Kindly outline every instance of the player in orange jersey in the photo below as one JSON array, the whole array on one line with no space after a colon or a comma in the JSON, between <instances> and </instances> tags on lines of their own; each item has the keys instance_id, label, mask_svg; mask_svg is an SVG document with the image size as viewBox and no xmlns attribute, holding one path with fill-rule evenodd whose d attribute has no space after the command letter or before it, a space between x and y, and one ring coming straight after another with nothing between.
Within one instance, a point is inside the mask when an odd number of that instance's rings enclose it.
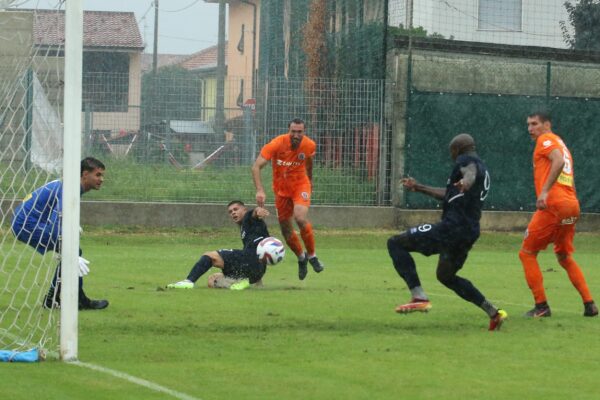
<instances>
[{"instance_id":1,"label":"player in orange jersey","mask_svg":"<svg viewBox=\"0 0 600 400\"><path fill-rule=\"evenodd\" d=\"M580 294L584 303L584 316L592 317L598 315L598 309L593 300L581 269L572 257L574 250L573 241L576 223L579 218L580 210L575 188L573 162L570 152L560 137L552 132L550 116L544 112L535 112L527 117L527 124L530 137L536 143L533 155L534 181L536 196L536 210L527 228L519 256L523 266L527 282L534 296L535 307L526 313L526 317L551 317L551 311L547 301L543 283L543 277L537 259L538 252L546 248L550 243L554 243L554 249L558 262L566 271L570 280Z\"/></svg>"},{"instance_id":2,"label":"player in orange jersey","mask_svg":"<svg viewBox=\"0 0 600 400\"><path fill-rule=\"evenodd\" d=\"M271 160L273 172L273 188L278 219L285 241L298 258L298 275L300 280L305 279L309 262L316 273L323 271L324 266L316 256L314 235L312 225L308 219L308 213L312 191L312 178L313 158L316 152L316 143L305 135L305 122L297 117L288 124L289 132L276 137L263 147L252 168L253 181L256 188L256 199L258 207L264 207L266 197L261 178L261 170ZM305 252L293 225L294 219L300 230L300 235L306 249Z\"/></svg>"}]
</instances>

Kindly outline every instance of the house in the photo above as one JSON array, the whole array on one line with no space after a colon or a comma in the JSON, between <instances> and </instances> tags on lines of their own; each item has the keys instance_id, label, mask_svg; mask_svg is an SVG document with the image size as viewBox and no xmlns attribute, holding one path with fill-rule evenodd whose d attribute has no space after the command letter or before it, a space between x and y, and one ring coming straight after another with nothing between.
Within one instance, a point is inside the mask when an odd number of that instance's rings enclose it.
<instances>
[{"instance_id":1,"label":"house","mask_svg":"<svg viewBox=\"0 0 600 400\"><path fill-rule=\"evenodd\" d=\"M429 33L438 33L447 38L464 41L561 48L567 47L561 33L559 21L568 21L568 15L563 0L447 0L443 1L421 0L390 0L389 11L391 26L422 27Z\"/></svg>"},{"instance_id":2,"label":"house","mask_svg":"<svg viewBox=\"0 0 600 400\"><path fill-rule=\"evenodd\" d=\"M83 30L83 84L82 93L83 109L93 113L92 129L115 132L122 130L139 130L139 107L129 107L139 105L141 93L140 77L142 52L144 48L141 35L133 12L91 11L84 11ZM64 30L65 16L64 11L50 10L33 10L33 19L34 45L37 49L38 57L52 55L56 56L53 61L58 64L63 64L65 34Z\"/></svg>"},{"instance_id":3,"label":"house","mask_svg":"<svg viewBox=\"0 0 600 400\"><path fill-rule=\"evenodd\" d=\"M164 67L175 65L186 59L190 55L184 54L157 54L157 69ZM141 70L142 74L149 72L152 72L153 69L154 55L150 53L143 53L141 61Z\"/></svg>"},{"instance_id":4,"label":"house","mask_svg":"<svg viewBox=\"0 0 600 400\"><path fill-rule=\"evenodd\" d=\"M180 61L177 65L197 75L201 82L201 92L200 94L202 107L200 119L205 120L213 120L215 115L217 92L217 64L218 46L215 45L199 51L188 56ZM225 86L225 104L232 104L229 86L229 79L226 79ZM228 63L228 46L226 41L225 54L225 64L227 69Z\"/></svg>"},{"instance_id":5,"label":"house","mask_svg":"<svg viewBox=\"0 0 600 400\"><path fill-rule=\"evenodd\" d=\"M65 15L63 10L9 9L0 12L0 77L4 94L0 103L2 115L0 147L13 146L15 157L20 158L31 151L31 161L52 171L62 156L62 128L64 73ZM110 135L129 130L138 130L140 125L140 65L143 46L141 36L133 13L118 12L85 11L83 17L83 47L82 126L85 132L84 138L97 131Z\"/></svg>"}]
</instances>

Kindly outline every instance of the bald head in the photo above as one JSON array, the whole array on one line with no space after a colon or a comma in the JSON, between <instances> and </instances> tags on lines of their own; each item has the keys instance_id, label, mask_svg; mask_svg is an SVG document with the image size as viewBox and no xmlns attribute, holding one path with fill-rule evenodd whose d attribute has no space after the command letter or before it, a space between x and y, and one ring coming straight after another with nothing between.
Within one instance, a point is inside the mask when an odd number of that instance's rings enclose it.
<instances>
[{"instance_id":1,"label":"bald head","mask_svg":"<svg viewBox=\"0 0 600 400\"><path fill-rule=\"evenodd\" d=\"M475 152L475 142L472 136L466 133L462 133L455 136L451 141L449 145L450 150L452 158L455 160L458 156L467 152Z\"/></svg>"}]
</instances>

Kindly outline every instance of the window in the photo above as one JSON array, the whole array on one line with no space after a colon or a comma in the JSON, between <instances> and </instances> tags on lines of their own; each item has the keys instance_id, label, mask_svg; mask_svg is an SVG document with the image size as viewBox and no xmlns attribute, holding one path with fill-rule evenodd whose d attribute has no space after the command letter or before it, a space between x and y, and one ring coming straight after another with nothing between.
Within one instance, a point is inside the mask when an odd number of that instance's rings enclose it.
<instances>
[{"instance_id":1,"label":"window","mask_svg":"<svg viewBox=\"0 0 600 400\"><path fill-rule=\"evenodd\" d=\"M93 52L83 52L83 108L98 112L128 112L129 77L129 55L125 53Z\"/></svg>"},{"instance_id":2,"label":"window","mask_svg":"<svg viewBox=\"0 0 600 400\"><path fill-rule=\"evenodd\" d=\"M510 31L521 31L522 27L522 0L479 0L479 24L478 29L483 30Z\"/></svg>"}]
</instances>

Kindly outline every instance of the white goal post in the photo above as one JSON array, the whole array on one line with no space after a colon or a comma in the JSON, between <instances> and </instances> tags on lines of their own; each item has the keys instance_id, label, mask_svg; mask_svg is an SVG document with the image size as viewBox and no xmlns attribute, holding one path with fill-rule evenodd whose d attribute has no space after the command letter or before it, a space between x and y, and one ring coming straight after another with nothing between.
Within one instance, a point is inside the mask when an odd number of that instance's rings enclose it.
<instances>
[{"instance_id":1,"label":"white goal post","mask_svg":"<svg viewBox=\"0 0 600 400\"><path fill-rule=\"evenodd\" d=\"M23 1L0 0L0 350L23 352L34 349L51 358L72 361L78 358L78 274L80 203L80 168L82 137L81 107L82 95L83 0L58 1L56 9L19 9ZM63 186L62 196L61 269L61 291L60 308L45 307L45 299L59 261L54 251L39 252L16 238L12 223L14 210L33 191L56 179L62 180ZM58 28L64 22L64 44Z\"/></svg>"},{"instance_id":2,"label":"white goal post","mask_svg":"<svg viewBox=\"0 0 600 400\"><path fill-rule=\"evenodd\" d=\"M78 267L80 212L80 180L81 138L82 69L83 29L83 0L71 0L66 3L65 14L65 63L64 120L63 191L63 214L61 259L62 265L62 278L60 332L60 351L61 359L67 361L76 360L78 353Z\"/></svg>"}]
</instances>

